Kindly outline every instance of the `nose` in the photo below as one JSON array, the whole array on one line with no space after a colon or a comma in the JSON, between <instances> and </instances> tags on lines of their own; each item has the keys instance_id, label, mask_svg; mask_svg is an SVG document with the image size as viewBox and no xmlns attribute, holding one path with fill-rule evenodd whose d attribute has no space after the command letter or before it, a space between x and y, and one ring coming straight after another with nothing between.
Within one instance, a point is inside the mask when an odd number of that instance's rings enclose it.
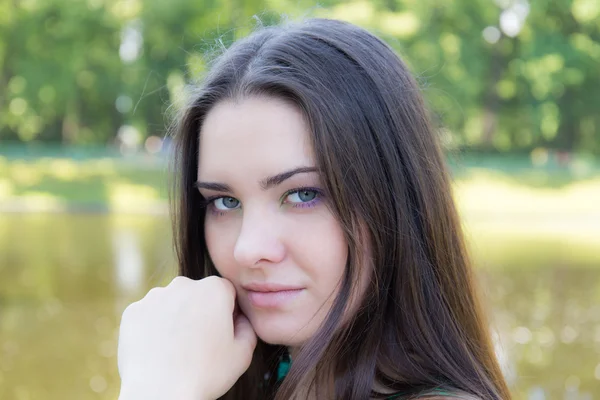
<instances>
[{"instance_id":1,"label":"nose","mask_svg":"<svg viewBox=\"0 0 600 400\"><path fill-rule=\"evenodd\" d=\"M241 265L252 268L260 266L265 263L275 264L281 262L285 257L285 247L282 243L279 230L276 221L276 216L270 215L266 213L257 213L251 214L246 212L243 219L241 229L234 248L234 259Z\"/></svg>"}]
</instances>

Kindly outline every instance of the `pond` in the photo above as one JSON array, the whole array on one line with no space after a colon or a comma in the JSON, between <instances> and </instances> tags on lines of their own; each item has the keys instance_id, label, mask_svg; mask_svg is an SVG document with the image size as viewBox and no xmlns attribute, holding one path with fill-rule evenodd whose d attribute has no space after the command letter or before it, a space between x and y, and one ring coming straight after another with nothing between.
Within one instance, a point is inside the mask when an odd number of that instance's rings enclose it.
<instances>
[{"instance_id":1,"label":"pond","mask_svg":"<svg viewBox=\"0 0 600 400\"><path fill-rule=\"evenodd\" d=\"M117 399L119 387L116 359L118 327L122 311L129 303L138 299L151 287L168 283L176 272L171 251L171 233L168 217L163 215L130 216L98 214L0 214L0 398L13 400ZM499 356L516 399L600 399L600 242L594 221L585 218L579 221L582 235L539 235L549 229L531 230L529 222L510 223L503 219L467 221L469 243L492 317Z\"/></svg>"}]
</instances>

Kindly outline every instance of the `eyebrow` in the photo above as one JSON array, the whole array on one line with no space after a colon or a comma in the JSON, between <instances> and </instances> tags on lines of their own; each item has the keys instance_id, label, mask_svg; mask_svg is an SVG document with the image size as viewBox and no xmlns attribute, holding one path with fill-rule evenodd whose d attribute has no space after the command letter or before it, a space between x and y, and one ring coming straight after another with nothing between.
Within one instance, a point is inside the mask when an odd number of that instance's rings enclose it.
<instances>
[{"instance_id":1,"label":"eyebrow","mask_svg":"<svg viewBox=\"0 0 600 400\"><path fill-rule=\"evenodd\" d=\"M292 169L273 176L268 177L260 181L259 183L261 187L265 191L278 185L297 174L303 173L318 172L318 169L314 167L299 167ZM233 192L230 186L224 183L214 182L204 182L198 181L193 185L199 189L205 189L220 192Z\"/></svg>"}]
</instances>

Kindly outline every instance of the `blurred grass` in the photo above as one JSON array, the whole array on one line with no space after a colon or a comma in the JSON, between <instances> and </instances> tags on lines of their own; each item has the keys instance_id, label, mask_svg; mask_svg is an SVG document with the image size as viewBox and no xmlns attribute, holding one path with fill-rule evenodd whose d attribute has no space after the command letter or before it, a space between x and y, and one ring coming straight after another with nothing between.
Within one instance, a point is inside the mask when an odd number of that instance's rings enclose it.
<instances>
[{"instance_id":1,"label":"blurred grass","mask_svg":"<svg viewBox=\"0 0 600 400\"><path fill-rule=\"evenodd\" d=\"M579 215L600 212L600 173L585 179L573 179L568 183L557 184L562 178L553 179L552 175L546 174L545 179L549 183L544 186L533 186L527 176L516 176L497 171L480 169L471 169L468 174L456 179L454 187L456 201L462 209L467 210L471 213L493 213L498 215L510 213L516 213L529 216L558 214L563 215Z\"/></svg>"},{"instance_id":2,"label":"blurred grass","mask_svg":"<svg viewBox=\"0 0 600 400\"><path fill-rule=\"evenodd\" d=\"M25 158L11 158L0 156L0 211L76 211L138 213L165 212L168 195L167 186L167 168L163 159L155 156L143 155L129 158L110 157L83 159L59 157ZM550 164L543 168L533 167L529 159L521 156L512 158L475 155L451 162L454 179L454 193L459 207L465 218L494 219L498 222L537 218L584 218L600 216L600 169L594 160L583 162L575 160L566 168Z\"/></svg>"},{"instance_id":3,"label":"blurred grass","mask_svg":"<svg viewBox=\"0 0 600 400\"><path fill-rule=\"evenodd\" d=\"M158 160L152 158L138 159L134 162L110 158L104 158L84 160L77 160L66 158L42 158L34 160L9 160L0 156L0 211L79 211L151 212L163 208L167 198L166 179L166 167Z\"/></svg>"}]
</instances>

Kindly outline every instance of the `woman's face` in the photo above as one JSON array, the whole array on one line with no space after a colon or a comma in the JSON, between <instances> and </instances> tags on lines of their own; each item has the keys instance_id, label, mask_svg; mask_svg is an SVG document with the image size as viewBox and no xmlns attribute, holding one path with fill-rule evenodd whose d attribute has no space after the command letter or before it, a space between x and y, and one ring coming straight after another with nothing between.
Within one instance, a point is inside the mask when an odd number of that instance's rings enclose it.
<instances>
[{"instance_id":1,"label":"woman's face","mask_svg":"<svg viewBox=\"0 0 600 400\"><path fill-rule=\"evenodd\" d=\"M347 245L341 226L330 211L316 167L307 126L300 111L292 105L281 100L265 97L250 97L239 102L227 101L219 103L208 113L201 129L198 176L198 188L207 202L205 228L206 243L212 260L221 276L235 284L239 305L252 324L258 336L267 343L294 346L300 345L316 332L333 303L344 273L347 256Z\"/></svg>"}]
</instances>

